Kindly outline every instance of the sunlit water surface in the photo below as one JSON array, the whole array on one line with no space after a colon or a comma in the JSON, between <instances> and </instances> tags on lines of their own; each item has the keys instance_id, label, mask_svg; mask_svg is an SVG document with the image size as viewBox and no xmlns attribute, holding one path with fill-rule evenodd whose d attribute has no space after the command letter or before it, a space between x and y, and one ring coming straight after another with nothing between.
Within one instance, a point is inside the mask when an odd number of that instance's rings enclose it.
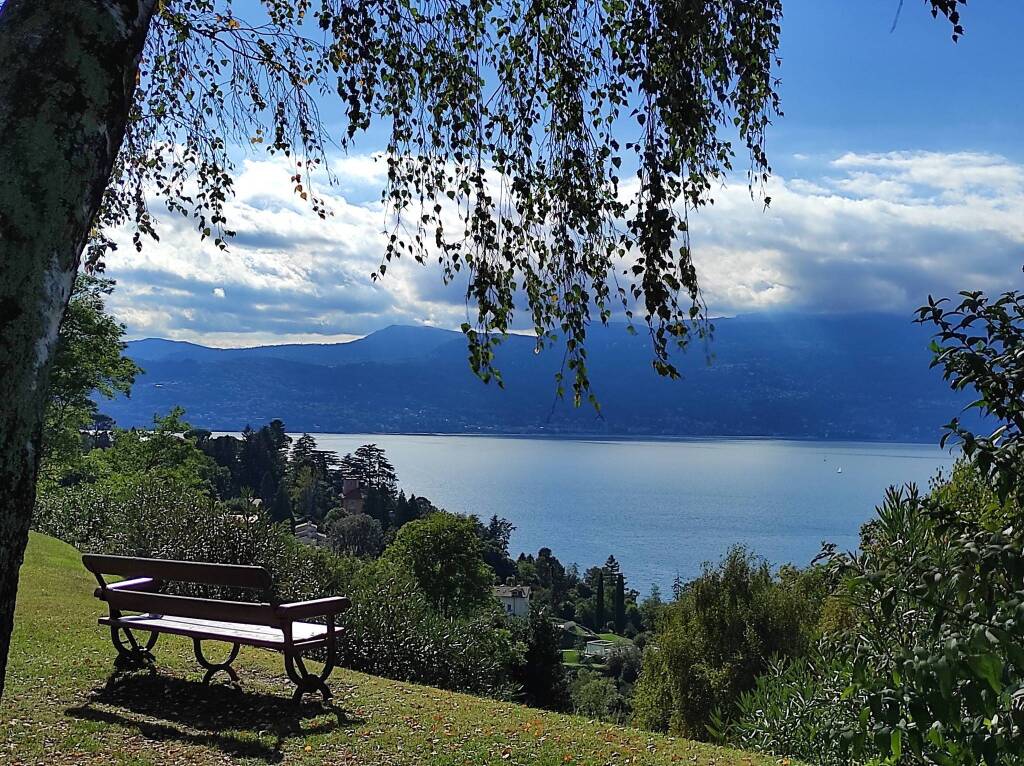
<instances>
[{"instance_id":1,"label":"sunlit water surface","mask_svg":"<svg viewBox=\"0 0 1024 766\"><path fill-rule=\"evenodd\" d=\"M949 471L954 457L931 445L728 439L662 440L586 440L471 436L315 434L319 447L345 454L370 441L383 447L398 471L401 487L451 511L509 518L516 526L511 545L513 555L549 546L563 563L577 562L582 569L604 561L612 553L621 562L631 584L644 592L655 582L666 588L677 574L687 579L699 572L702 561L718 559L731 544L743 543L773 563L807 564L828 540L848 549L856 546L859 526L870 517L888 485L915 482L924 487L940 468Z\"/></svg>"}]
</instances>

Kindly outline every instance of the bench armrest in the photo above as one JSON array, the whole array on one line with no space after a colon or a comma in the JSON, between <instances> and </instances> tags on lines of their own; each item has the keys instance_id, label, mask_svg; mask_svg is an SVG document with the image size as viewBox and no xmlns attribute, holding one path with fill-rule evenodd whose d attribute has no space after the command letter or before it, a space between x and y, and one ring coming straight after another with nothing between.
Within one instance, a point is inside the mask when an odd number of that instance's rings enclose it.
<instances>
[{"instance_id":1,"label":"bench armrest","mask_svg":"<svg viewBox=\"0 0 1024 766\"><path fill-rule=\"evenodd\" d=\"M321 599L283 604L276 607L276 612L280 617L290 620L300 619L317 616L332 616L346 611L352 604L347 597L329 597Z\"/></svg>"},{"instance_id":2,"label":"bench armrest","mask_svg":"<svg viewBox=\"0 0 1024 766\"><path fill-rule=\"evenodd\" d=\"M106 584L96 589L94 593L95 597L103 599L103 591L146 591L155 589L158 584L154 578L144 577L140 577L121 581L110 584Z\"/></svg>"}]
</instances>

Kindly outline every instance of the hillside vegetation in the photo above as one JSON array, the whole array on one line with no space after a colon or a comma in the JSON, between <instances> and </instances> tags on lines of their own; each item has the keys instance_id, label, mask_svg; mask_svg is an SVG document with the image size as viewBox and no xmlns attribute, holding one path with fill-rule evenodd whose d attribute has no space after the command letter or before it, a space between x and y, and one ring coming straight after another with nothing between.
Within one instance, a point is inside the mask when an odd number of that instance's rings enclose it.
<instances>
[{"instance_id":1,"label":"hillside vegetation","mask_svg":"<svg viewBox=\"0 0 1024 766\"><path fill-rule=\"evenodd\" d=\"M91 596L95 584L81 566L77 550L52 538L33 533L23 567L7 692L0 706L0 762L14 764L314 763L319 764L540 764L698 764L704 766L753 766L775 763L774 759L509 704L337 670L330 681L337 699L333 711L311 703L296 712L278 655L244 647L237 665L243 688L217 684L205 688L187 640L163 635L157 645L158 675L136 674L107 687L115 656L106 634L95 622L104 607Z\"/></svg>"}]
</instances>

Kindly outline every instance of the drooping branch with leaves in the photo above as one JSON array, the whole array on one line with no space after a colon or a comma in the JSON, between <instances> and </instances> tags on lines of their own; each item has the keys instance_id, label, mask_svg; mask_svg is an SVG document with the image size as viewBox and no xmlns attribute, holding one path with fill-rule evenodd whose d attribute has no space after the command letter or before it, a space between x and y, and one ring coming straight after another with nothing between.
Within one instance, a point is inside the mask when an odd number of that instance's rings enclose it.
<instances>
[{"instance_id":1,"label":"drooping branch with leaves","mask_svg":"<svg viewBox=\"0 0 1024 766\"><path fill-rule=\"evenodd\" d=\"M331 180L329 154L354 147L363 131L379 125L386 134L385 247L377 277L384 277L389 263L402 256L439 264L444 279L465 289L470 312L465 325L472 367L486 381L497 375L492 349L522 310L530 319L539 345L563 344L574 399L590 394L584 342L591 320L607 321L616 310L648 324L656 370L675 377L669 351L706 328L687 233L687 213L710 202L713 187L732 170L735 141L743 148L752 188L768 179L765 130L779 110L775 74L782 2L776 0L666 3L649 0L597 3L586 0L506 0L459 2L265 1L261 19L241 19L224 0L174 0L160 4L144 51L131 118L113 184L109 187L89 258L99 266L113 226L131 224L138 248L157 231L152 202L193 218L201 235L227 248L231 233L225 212L235 163L245 147L288 158L294 190L321 217L331 212L315 190ZM319 102L336 92L344 115L340 129L331 132L319 114Z\"/></svg>"}]
</instances>

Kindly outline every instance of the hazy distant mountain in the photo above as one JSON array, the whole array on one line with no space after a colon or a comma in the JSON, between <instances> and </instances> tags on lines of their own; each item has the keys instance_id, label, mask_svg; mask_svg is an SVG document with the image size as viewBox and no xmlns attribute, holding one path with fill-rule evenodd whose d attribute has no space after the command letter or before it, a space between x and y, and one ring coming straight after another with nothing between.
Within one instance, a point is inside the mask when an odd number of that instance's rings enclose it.
<instances>
[{"instance_id":1,"label":"hazy distant mountain","mask_svg":"<svg viewBox=\"0 0 1024 766\"><path fill-rule=\"evenodd\" d=\"M325 366L336 366L360 362L377 361L387 362L428 356L440 346L463 337L460 332L424 327L392 325L361 339L345 343L323 344L288 344L229 349L211 348L187 342L153 338L130 342L130 355L136 360L162 361L171 360L221 361L263 358L285 360Z\"/></svg>"},{"instance_id":2,"label":"hazy distant mountain","mask_svg":"<svg viewBox=\"0 0 1024 766\"><path fill-rule=\"evenodd\" d=\"M677 359L685 379L669 382L651 370L649 343L642 333L631 337L623 327L594 328L589 343L591 379L603 407L600 417L588 406L577 409L555 398L554 376L561 359L554 351L536 355L530 337L510 337L497 353L506 389L480 383L468 370L465 341L460 333L432 328L392 326L351 343L282 345L239 349L217 349L154 338L129 343L128 352L147 372L137 380L132 397L103 404L122 426L149 424L154 414L181 404L192 424L216 430L234 430L280 417L292 431L353 432L478 432L649 435L718 435L936 441L942 424L958 413L967 398L950 393L937 370L929 370L929 330L901 317L861 315L827 317L802 315L754 315L715 321L715 337L706 348L696 345Z\"/></svg>"}]
</instances>

